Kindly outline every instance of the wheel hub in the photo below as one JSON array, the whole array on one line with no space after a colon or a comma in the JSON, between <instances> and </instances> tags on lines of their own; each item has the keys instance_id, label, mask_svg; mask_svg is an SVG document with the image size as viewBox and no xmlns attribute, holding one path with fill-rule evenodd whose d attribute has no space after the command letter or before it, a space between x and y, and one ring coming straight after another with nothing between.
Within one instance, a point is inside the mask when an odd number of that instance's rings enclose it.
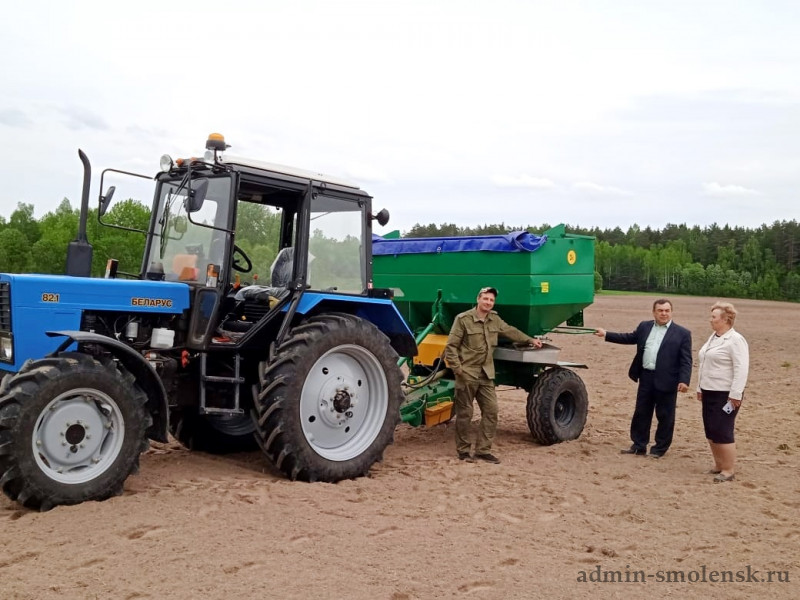
<instances>
[{"instance_id":1,"label":"wheel hub","mask_svg":"<svg viewBox=\"0 0 800 600\"><path fill-rule=\"evenodd\" d=\"M78 423L68 427L65 433L65 438L68 444L73 445L78 444L84 440L86 435L86 431L82 423Z\"/></svg>"},{"instance_id":2,"label":"wheel hub","mask_svg":"<svg viewBox=\"0 0 800 600\"><path fill-rule=\"evenodd\" d=\"M33 442L35 456L38 464L49 477L65 483L79 483L90 479L107 467L119 451L123 437L121 417L119 410L108 397L96 390L84 389L66 393L53 400L40 415L35 426Z\"/></svg>"},{"instance_id":3,"label":"wheel hub","mask_svg":"<svg viewBox=\"0 0 800 600\"><path fill-rule=\"evenodd\" d=\"M336 412L341 413L346 412L351 406L351 395L347 389L338 389L335 394L333 398L333 406Z\"/></svg>"},{"instance_id":4,"label":"wheel hub","mask_svg":"<svg viewBox=\"0 0 800 600\"><path fill-rule=\"evenodd\" d=\"M558 397L554 410L554 417L556 421L562 425L568 425L573 418L575 413L575 401L572 394L564 393Z\"/></svg>"},{"instance_id":5,"label":"wheel hub","mask_svg":"<svg viewBox=\"0 0 800 600\"><path fill-rule=\"evenodd\" d=\"M319 358L308 374L302 390L300 416L306 440L317 453L330 460L348 460L362 452L377 436L385 417L387 389L386 378L378 361L372 353L360 346L348 344L336 347Z\"/></svg>"},{"instance_id":6,"label":"wheel hub","mask_svg":"<svg viewBox=\"0 0 800 600\"><path fill-rule=\"evenodd\" d=\"M349 377L338 376L331 374L329 380L324 384L320 395L318 416L328 425L338 429L346 425L348 421L354 417L354 410L358 403L358 394L354 390Z\"/></svg>"}]
</instances>

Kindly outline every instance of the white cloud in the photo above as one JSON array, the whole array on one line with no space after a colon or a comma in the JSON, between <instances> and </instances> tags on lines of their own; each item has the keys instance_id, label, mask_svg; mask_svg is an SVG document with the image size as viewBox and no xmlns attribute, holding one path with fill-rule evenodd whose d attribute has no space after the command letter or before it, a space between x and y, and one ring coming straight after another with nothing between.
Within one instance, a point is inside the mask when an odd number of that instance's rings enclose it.
<instances>
[{"instance_id":1,"label":"white cloud","mask_svg":"<svg viewBox=\"0 0 800 600\"><path fill-rule=\"evenodd\" d=\"M730 197L753 196L761 195L760 191L737 185L723 185L716 182L709 183L704 183L702 187L705 195L719 197Z\"/></svg>"},{"instance_id":2,"label":"white cloud","mask_svg":"<svg viewBox=\"0 0 800 600\"><path fill-rule=\"evenodd\" d=\"M765 3L710 2L702 12L689 0L666 4L602 0L466 3L461 0L353 0L241 1L222 15L211 0L198 0L189 11L153 0L126 5L85 0L99 10L75 11L71 4L33 0L10 4L3 17L12 24L0 38L0 73L0 131L6 143L0 150L0 215L8 216L18 202L34 203L37 216L56 208L62 198L79 199L83 173L75 151L80 147L92 158L95 190L104 167L155 174L160 155L197 156L209 131L223 132L234 154L352 179L393 212L393 221L403 228L421 220L464 224L561 222L602 226L663 226L659 219L705 225L720 219L702 199L727 194L740 200L731 224L747 226L797 217L796 200L800 182L800 38L800 3L782 2L779 11ZM215 23L214 43L198 45L197 31ZM168 59L193 52L202 57L179 68ZM98 52L96 32L112 30ZM659 203L671 206L667 215L652 209Z\"/></svg>"},{"instance_id":3,"label":"white cloud","mask_svg":"<svg viewBox=\"0 0 800 600\"><path fill-rule=\"evenodd\" d=\"M496 176L492 177L492 182L499 187L520 188L525 188L537 190L550 190L556 188L556 184L548 178L539 178L524 174L516 176Z\"/></svg>"},{"instance_id":4,"label":"white cloud","mask_svg":"<svg viewBox=\"0 0 800 600\"><path fill-rule=\"evenodd\" d=\"M0 109L0 124L9 126L10 127L16 127L25 128L30 126L33 122L23 110L10 108L12 109Z\"/></svg>"},{"instance_id":5,"label":"white cloud","mask_svg":"<svg viewBox=\"0 0 800 600\"><path fill-rule=\"evenodd\" d=\"M575 182L572 187L576 190L596 195L632 196L632 193L616 187L610 186L606 186L591 182Z\"/></svg>"},{"instance_id":6,"label":"white cloud","mask_svg":"<svg viewBox=\"0 0 800 600\"><path fill-rule=\"evenodd\" d=\"M373 165L366 163L354 162L347 165L344 172L344 176L355 181L369 184L382 183L390 183L391 181L389 177L385 171Z\"/></svg>"}]
</instances>

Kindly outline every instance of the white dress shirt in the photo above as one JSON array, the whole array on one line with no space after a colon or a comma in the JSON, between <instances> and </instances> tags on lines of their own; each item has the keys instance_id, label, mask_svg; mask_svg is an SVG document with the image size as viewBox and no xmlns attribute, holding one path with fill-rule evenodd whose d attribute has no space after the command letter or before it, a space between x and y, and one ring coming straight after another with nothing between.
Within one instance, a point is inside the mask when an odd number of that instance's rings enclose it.
<instances>
[{"instance_id":1,"label":"white dress shirt","mask_svg":"<svg viewBox=\"0 0 800 600\"><path fill-rule=\"evenodd\" d=\"M645 345L642 358L643 364L643 368L649 370L655 370L658 351L668 329L671 324L671 320L664 325L660 325L655 322L647 339Z\"/></svg>"}]
</instances>

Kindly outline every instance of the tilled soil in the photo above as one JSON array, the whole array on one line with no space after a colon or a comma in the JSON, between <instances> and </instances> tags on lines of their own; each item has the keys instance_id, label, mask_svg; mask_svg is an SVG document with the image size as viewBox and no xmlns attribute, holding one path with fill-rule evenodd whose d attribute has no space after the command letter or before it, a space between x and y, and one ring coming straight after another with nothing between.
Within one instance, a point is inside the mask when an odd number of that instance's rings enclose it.
<instances>
[{"instance_id":1,"label":"tilled soil","mask_svg":"<svg viewBox=\"0 0 800 600\"><path fill-rule=\"evenodd\" d=\"M186 451L176 443L154 446L142 457L140 473L127 481L123 496L42 513L27 511L4 497L0 501L0 597L38 600L82 598L329 598L372 599L652 597L693 598L797 598L800 575L800 402L800 350L797 345L800 304L737 300L737 329L749 340L752 374L737 425L738 464L735 482L715 485L705 472L712 465L694 392L679 395L675 442L662 460L618 454L629 445L628 432L636 388L626 375L634 348L608 344L591 335L551 335L552 342L562 348L561 359L590 366L578 371L590 393L588 424L579 440L547 447L532 443L525 419L525 392L500 388L500 425L495 447L501 465L457 461L451 426L414 429L401 424L395 441L368 477L336 484L290 483L271 470L260 453L220 457ZM650 317L653 296L600 296L586 312L586 325L631 332L638 322ZM712 298L675 297L673 318L693 332L694 357L710 332L707 320Z\"/></svg>"}]
</instances>

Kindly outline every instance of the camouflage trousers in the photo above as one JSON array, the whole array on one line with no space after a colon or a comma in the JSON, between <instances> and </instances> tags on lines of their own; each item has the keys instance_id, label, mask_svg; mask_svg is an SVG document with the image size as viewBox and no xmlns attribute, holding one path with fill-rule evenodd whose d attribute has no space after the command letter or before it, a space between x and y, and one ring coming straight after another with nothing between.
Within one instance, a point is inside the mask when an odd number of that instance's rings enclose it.
<instances>
[{"instance_id":1,"label":"camouflage trousers","mask_svg":"<svg viewBox=\"0 0 800 600\"><path fill-rule=\"evenodd\" d=\"M473 415L473 399L476 400L481 412L481 419L479 424L475 448L475 455L490 454L498 423L498 405L493 380L483 377L479 380L463 377L456 377L455 394L455 406L456 424L455 428L456 448L458 453L468 453L471 447L470 432L471 422Z\"/></svg>"}]
</instances>

